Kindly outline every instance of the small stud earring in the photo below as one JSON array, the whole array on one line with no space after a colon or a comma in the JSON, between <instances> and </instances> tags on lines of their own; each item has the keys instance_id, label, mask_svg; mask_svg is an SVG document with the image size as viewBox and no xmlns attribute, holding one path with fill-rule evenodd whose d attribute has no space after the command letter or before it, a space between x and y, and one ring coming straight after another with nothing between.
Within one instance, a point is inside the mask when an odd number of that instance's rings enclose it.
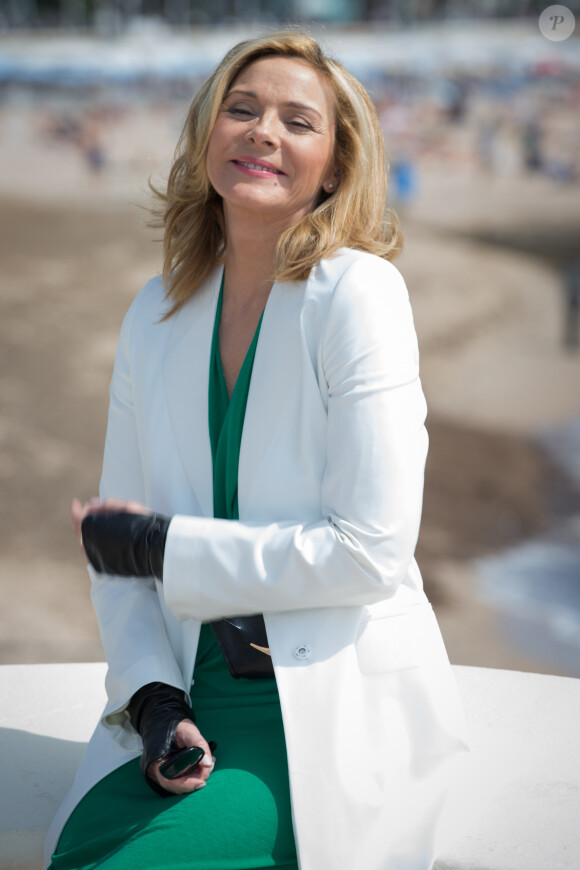
<instances>
[{"instance_id":1,"label":"small stud earring","mask_svg":"<svg viewBox=\"0 0 580 870\"><path fill-rule=\"evenodd\" d=\"M327 185L327 189L328 191L333 190L334 186L334 184L330 183Z\"/></svg>"}]
</instances>

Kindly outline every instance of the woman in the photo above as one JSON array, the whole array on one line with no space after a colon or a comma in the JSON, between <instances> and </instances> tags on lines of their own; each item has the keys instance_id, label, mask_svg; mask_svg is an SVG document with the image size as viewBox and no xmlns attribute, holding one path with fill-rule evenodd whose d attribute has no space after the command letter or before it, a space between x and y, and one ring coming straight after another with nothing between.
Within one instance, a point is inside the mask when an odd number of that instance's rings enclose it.
<instances>
[{"instance_id":1,"label":"woman","mask_svg":"<svg viewBox=\"0 0 580 870\"><path fill-rule=\"evenodd\" d=\"M193 100L165 197L165 262L163 279L153 279L136 298L123 324L113 379L100 502L72 503L73 522L91 560L92 594L108 662L108 704L74 783L46 842L54 870L75 867L235 870L280 867L307 870L424 870L432 865L436 822L451 768L464 749L461 712L445 650L413 556L419 525L427 441L415 335L405 285L391 261L401 245L394 217L384 212L386 186L382 137L374 108L364 88L305 35L287 31L237 45ZM161 775L159 758L196 744L205 757L174 780ZM263 679L232 679L219 647L224 647L233 669L246 666L250 644ZM248 643L232 652L226 619L247 617Z\"/></svg>"}]
</instances>

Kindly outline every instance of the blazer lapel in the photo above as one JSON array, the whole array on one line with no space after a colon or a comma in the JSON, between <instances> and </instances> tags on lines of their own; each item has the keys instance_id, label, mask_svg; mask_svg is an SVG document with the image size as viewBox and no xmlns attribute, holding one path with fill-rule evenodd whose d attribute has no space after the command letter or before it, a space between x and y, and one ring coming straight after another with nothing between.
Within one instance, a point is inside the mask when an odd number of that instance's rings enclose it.
<instances>
[{"instance_id":1,"label":"blazer lapel","mask_svg":"<svg viewBox=\"0 0 580 870\"><path fill-rule=\"evenodd\" d=\"M182 463L186 471L195 499L192 509L204 516L213 516L213 489L211 448L208 425L208 399L209 367L212 333L223 267L218 267L180 310L176 315L169 341L169 350L164 362L164 382L171 422L173 427Z\"/></svg>"},{"instance_id":2,"label":"blazer lapel","mask_svg":"<svg viewBox=\"0 0 580 870\"><path fill-rule=\"evenodd\" d=\"M265 309L256 351L246 409L240 452L238 484L240 508L247 505L254 483L255 473L274 442L278 433L277 422L284 418L284 409L288 402L288 392L298 388L299 380L295 377L301 366L301 340L300 323L306 283L274 283ZM273 487L277 482L271 481Z\"/></svg>"}]
</instances>

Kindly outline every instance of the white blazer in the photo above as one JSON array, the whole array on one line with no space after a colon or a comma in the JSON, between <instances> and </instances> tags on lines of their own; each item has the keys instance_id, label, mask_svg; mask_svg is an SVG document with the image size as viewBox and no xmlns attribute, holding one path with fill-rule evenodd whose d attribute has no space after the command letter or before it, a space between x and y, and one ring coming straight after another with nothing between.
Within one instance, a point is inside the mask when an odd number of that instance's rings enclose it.
<instances>
[{"instance_id":1,"label":"white blazer","mask_svg":"<svg viewBox=\"0 0 580 870\"><path fill-rule=\"evenodd\" d=\"M288 757L294 827L301 870L427 870L433 862L435 825L451 768L465 748L462 711L444 646L413 556L419 527L427 440L424 424L426 409L419 378L417 346L408 296L402 277L392 263L345 248L313 269L307 282L274 284L264 313L251 380L239 460L239 522L213 519L212 468L207 409L210 345L221 276L220 266L173 318L159 322L167 307L160 278L151 280L137 297L124 320L113 376L101 495L139 499L153 509L174 517L167 536L163 583L91 574L93 601L109 666L106 684L109 700L72 787L47 836L46 864L70 811L97 780L141 752L141 741L129 724L125 708L134 691L151 680L190 690L201 621L263 612L280 695Z\"/></svg>"}]
</instances>

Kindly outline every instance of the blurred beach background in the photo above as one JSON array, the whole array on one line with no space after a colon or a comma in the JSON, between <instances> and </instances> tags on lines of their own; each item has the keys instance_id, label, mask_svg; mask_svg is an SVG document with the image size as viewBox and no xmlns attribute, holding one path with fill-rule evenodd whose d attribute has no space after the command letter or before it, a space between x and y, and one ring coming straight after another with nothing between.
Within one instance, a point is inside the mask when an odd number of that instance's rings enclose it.
<instances>
[{"instance_id":1,"label":"blurred beach background","mask_svg":"<svg viewBox=\"0 0 580 870\"><path fill-rule=\"evenodd\" d=\"M397 265L407 281L419 336L423 382L429 406L430 449L418 560L453 663L580 676L580 37L578 3L567 3L565 19L539 19L547 5L523 1L379 0L109 0L3 0L0 4L0 590L0 663L102 660L103 654L90 602L88 574L67 518L71 498L97 495L113 359L123 314L144 282L161 269L160 231L148 227L149 181L163 185L189 101L201 81L230 46L245 37L293 23L306 27L367 86L378 108L386 137L391 177L390 202L401 218L406 241Z\"/></svg>"}]
</instances>

